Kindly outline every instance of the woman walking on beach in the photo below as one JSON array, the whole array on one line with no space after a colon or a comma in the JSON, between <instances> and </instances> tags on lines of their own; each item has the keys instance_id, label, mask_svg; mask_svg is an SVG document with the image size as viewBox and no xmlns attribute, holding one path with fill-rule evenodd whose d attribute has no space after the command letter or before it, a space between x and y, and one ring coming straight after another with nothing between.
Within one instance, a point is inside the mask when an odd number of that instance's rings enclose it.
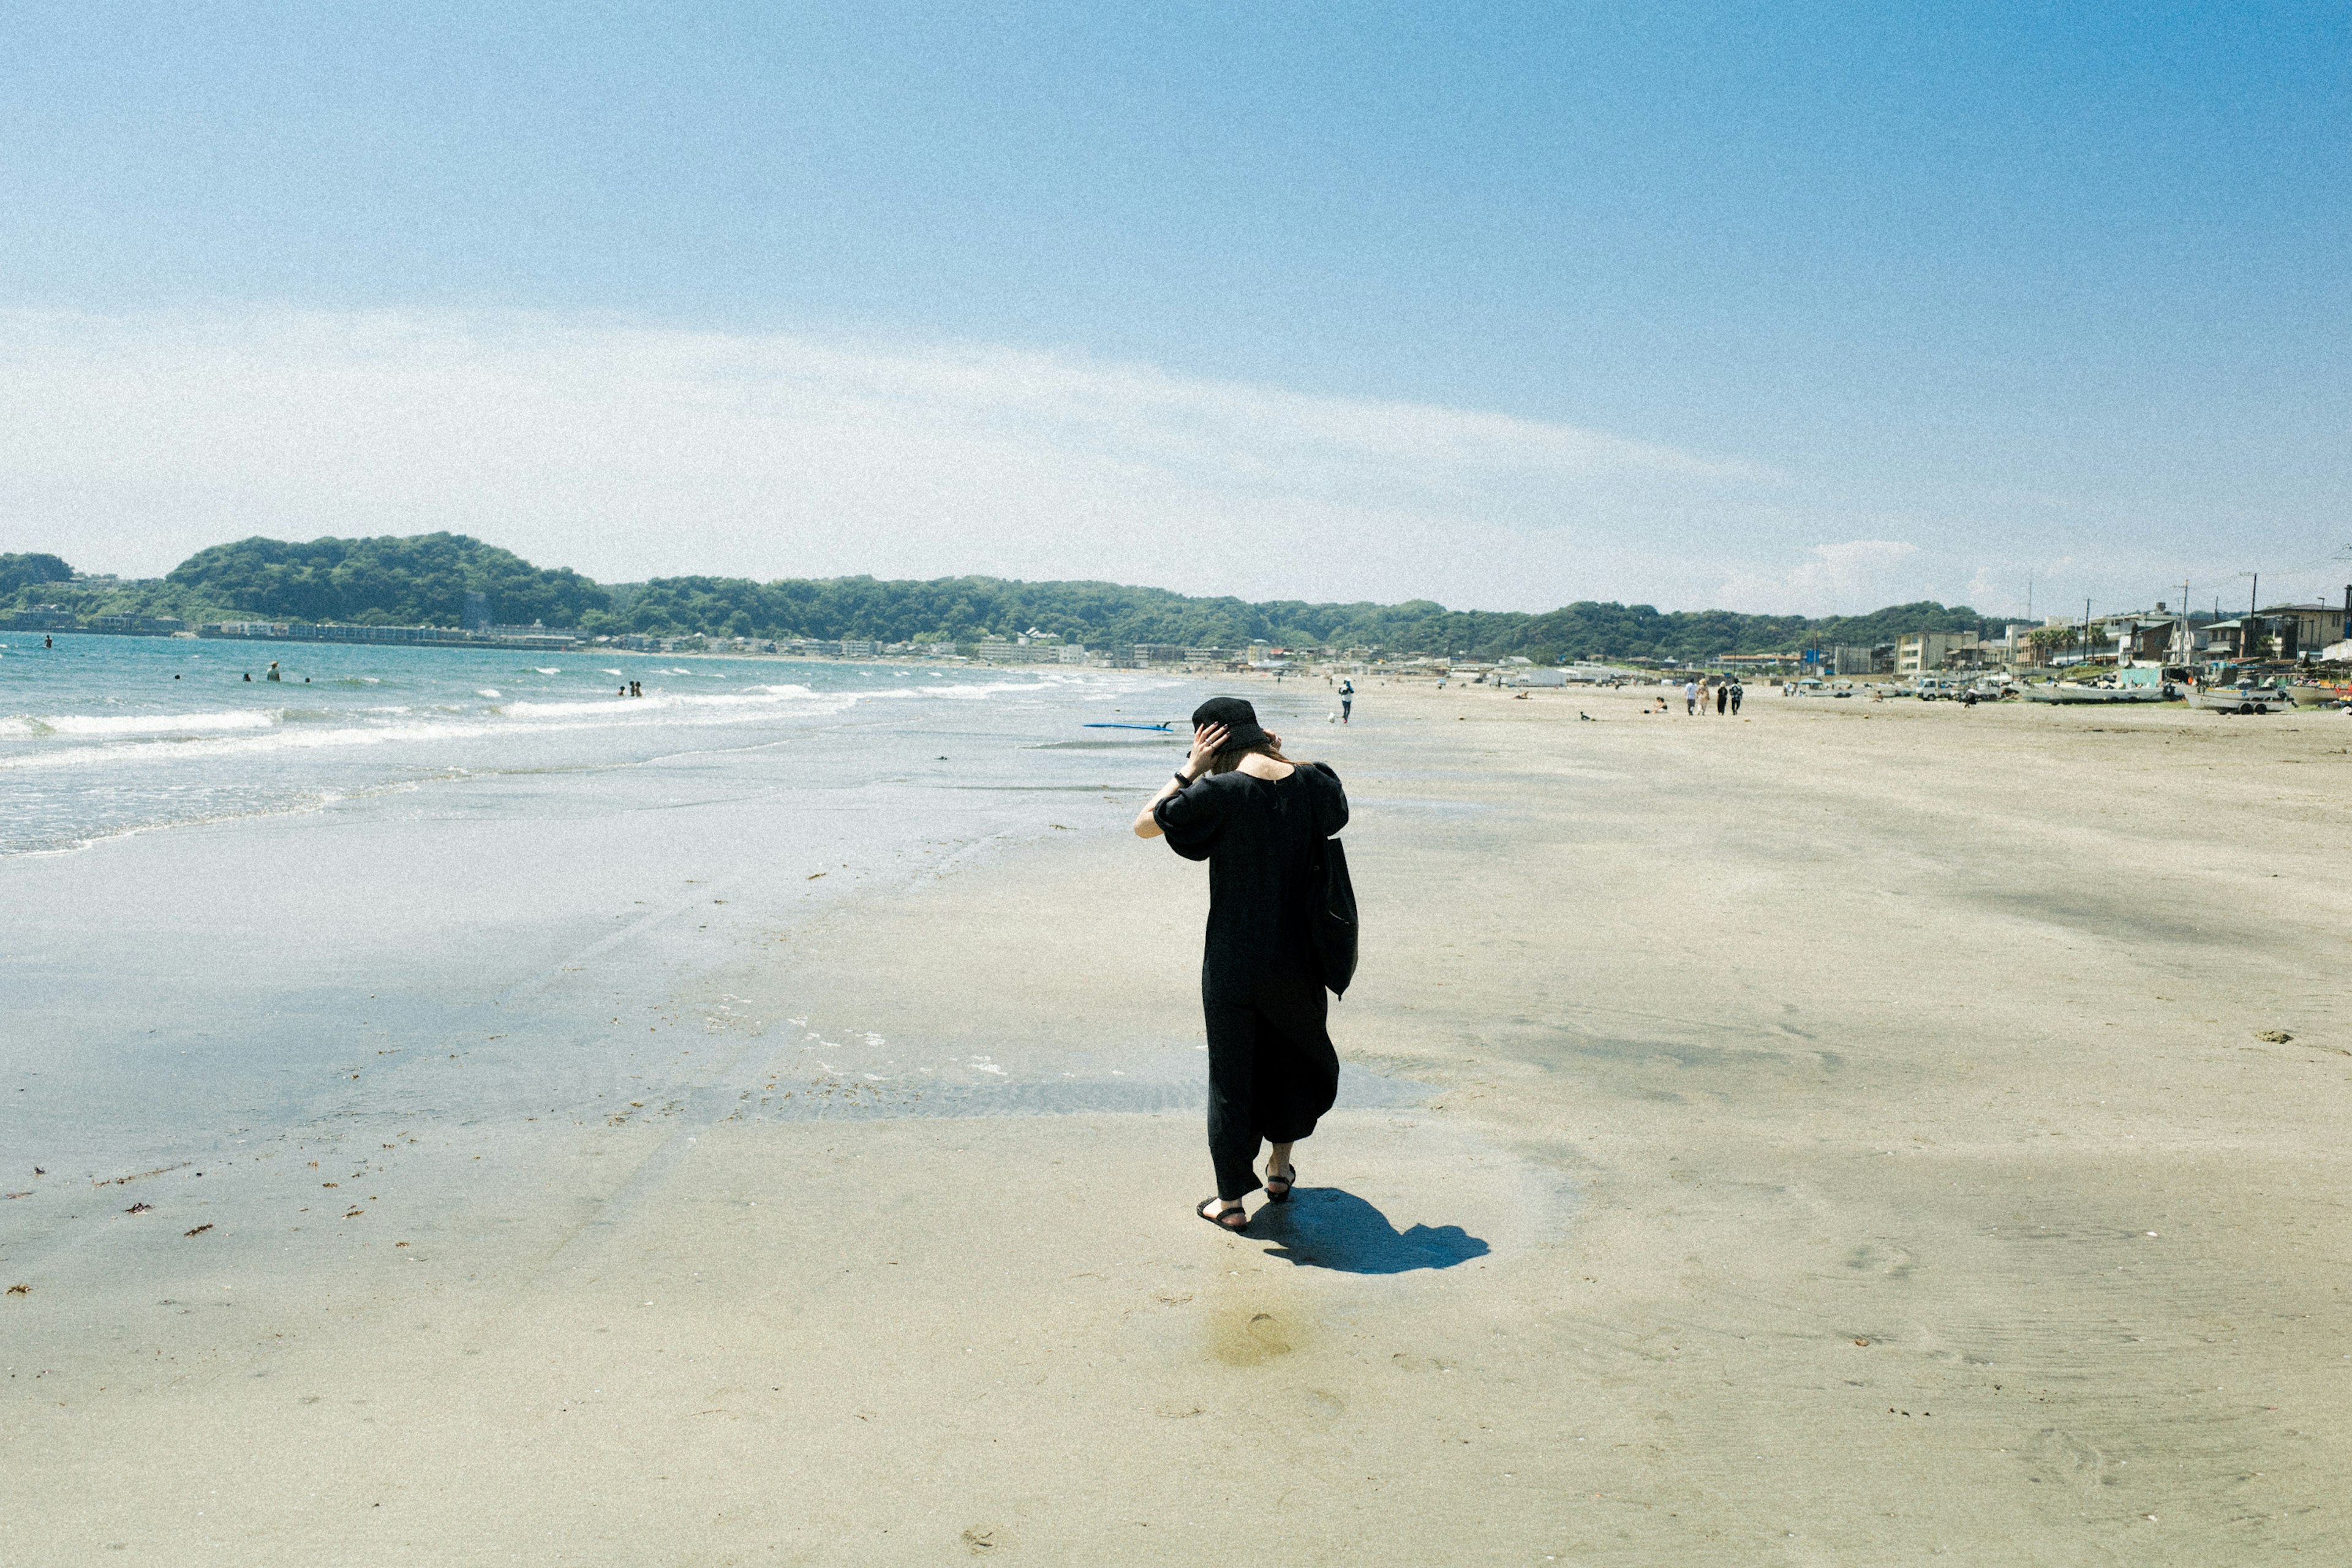
<instances>
[{"instance_id":1,"label":"woman walking on beach","mask_svg":"<svg viewBox=\"0 0 2352 1568\"><path fill-rule=\"evenodd\" d=\"M1210 862L1211 904L1201 978L1209 1053L1208 1137L1218 1192L1197 1205L1201 1217L1237 1233L1248 1225L1241 1200L1261 1185L1274 1203L1287 1201L1296 1178L1291 1145L1307 1136L1336 1098L1339 1065L1326 1028L1325 983L1313 942L1313 879L1318 847L1349 820L1344 789L1327 764L1297 764L1282 755L1279 738L1261 728L1250 702L1218 697L1196 709L1192 750L1185 764L1136 818L1133 830L1143 838L1165 837L1178 855ZM1262 1182L1253 1166L1261 1141L1272 1144Z\"/></svg>"}]
</instances>

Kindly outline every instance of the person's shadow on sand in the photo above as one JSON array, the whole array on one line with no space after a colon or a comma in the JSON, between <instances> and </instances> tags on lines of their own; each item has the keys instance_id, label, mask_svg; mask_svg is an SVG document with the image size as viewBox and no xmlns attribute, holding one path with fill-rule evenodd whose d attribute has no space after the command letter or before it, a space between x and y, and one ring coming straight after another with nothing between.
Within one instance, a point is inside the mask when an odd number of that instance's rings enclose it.
<instances>
[{"instance_id":1,"label":"person's shadow on sand","mask_svg":"<svg viewBox=\"0 0 2352 1568\"><path fill-rule=\"evenodd\" d=\"M1382 1213L1367 1201L1338 1188L1301 1186L1286 1205L1266 1205L1251 1215L1252 1228L1276 1243L1268 1255L1298 1265L1367 1275L1398 1274L1421 1269L1443 1269L1488 1254L1489 1245L1456 1226L1416 1226L1399 1233Z\"/></svg>"}]
</instances>

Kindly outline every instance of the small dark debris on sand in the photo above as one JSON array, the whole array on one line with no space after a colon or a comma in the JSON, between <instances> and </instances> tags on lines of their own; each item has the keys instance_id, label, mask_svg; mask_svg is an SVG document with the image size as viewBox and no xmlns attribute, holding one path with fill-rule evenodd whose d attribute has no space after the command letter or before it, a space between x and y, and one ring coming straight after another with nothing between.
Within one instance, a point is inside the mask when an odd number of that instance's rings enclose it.
<instances>
[{"instance_id":1,"label":"small dark debris on sand","mask_svg":"<svg viewBox=\"0 0 2352 1568\"><path fill-rule=\"evenodd\" d=\"M92 1183L93 1187L127 1184L132 1182L185 1168L193 1161L184 1161L175 1164L158 1167L146 1171L111 1178L95 1178ZM36 1174L42 1173L37 1166Z\"/></svg>"},{"instance_id":2,"label":"small dark debris on sand","mask_svg":"<svg viewBox=\"0 0 2352 1568\"><path fill-rule=\"evenodd\" d=\"M16 1283L7 1288L6 1294L12 1296L28 1296L32 1290L30 1285L26 1283Z\"/></svg>"},{"instance_id":3,"label":"small dark debris on sand","mask_svg":"<svg viewBox=\"0 0 2352 1568\"><path fill-rule=\"evenodd\" d=\"M138 1202L130 1206L123 1211L127 1214L135 1215L151 1211L152 1205L144 1202Z\"/></svg>"},{"instance_id":4,"label":"small dark debris on sand","mask_svg":"<svg viewBox=\"0 0 2352 1568\"><path fill-rule=\"evenodd\" d=\"M2294 1037L2291 1033L2282 1030L2268 1030L2258 1032L2255 1037L2265 1042L2276 1044L2289 1044Z\"/></svg>"},{"instance_id":5,"label":"small dark debris on sand","mask_svg":"<svg viewBox=\"0 0 2352 1568\"><path fill-rule=\"evenodd\" d=\"M192 1228L183 1234L186 1237L192 1237L205 1233L214 1228L213 1223L206 1223Z\"/></svg>"}]
</instances>

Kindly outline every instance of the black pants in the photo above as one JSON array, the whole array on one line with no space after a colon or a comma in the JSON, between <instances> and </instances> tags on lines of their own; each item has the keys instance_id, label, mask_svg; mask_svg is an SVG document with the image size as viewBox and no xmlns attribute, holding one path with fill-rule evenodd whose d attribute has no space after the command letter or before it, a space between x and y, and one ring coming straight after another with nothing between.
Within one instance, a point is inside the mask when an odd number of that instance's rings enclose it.
<instances>
[{"instance_id":1,"label":"black pants","mask_svg":"<svg viewBox=\"0 0 2352 1568\"><path fill-rule=\"evenodd\" d=\"M1336 1100L1339 1064L1326 1028L1327 996L1318 978L1285 974L1272 979L1247 1000L1203 996L1209 1058L1208 1138L1221 1199L1234 1201L1263 1185L1254 1168L1261 1141L1284 1144L1305 1139Z\"/></svg>"}]
</instances>

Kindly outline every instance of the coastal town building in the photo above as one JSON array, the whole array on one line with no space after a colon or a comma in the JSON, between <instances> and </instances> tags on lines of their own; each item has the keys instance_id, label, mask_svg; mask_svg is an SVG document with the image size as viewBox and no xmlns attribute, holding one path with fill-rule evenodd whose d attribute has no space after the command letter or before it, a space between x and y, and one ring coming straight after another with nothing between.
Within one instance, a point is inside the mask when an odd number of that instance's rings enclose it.
<instances>
[{"instance_id":1,"label":"coastal town building","mask_svg":"<svg viewBox=\"0 0 2352 1568\"><path fill-rule=\"evenodd\" d=\"M1839 645L1824 652L1826 656L1820 662L1832 676L1862 676L1891 672L1895 667L1895 649L1893 645L1870 646Z\"/></svg>"},{"instance_id":2,"label":"coastal town building","mask_svg":"<svg viewBox=\"0 0 2352 1568\"><path fill-rule=\"evenodd\" d=\"M187 629L186 623L179 618L125 614L96 616L89 620L88 630L112 635L165 637L175 635Z\"/></svg>"},{"instance_id":3,"label":"coastal town building","mask_svg":"<svg viewBox=\"0 0 2352 1568\"><path fill-rule=\"evenodd\" d=\"M2352 637L2352 615L2346 606L2321 603L2305 604L2288 603L2272 605L2261 611L2261 618L2272 623L2272 636L2290 636L2297 651L2280 657L2295 658L2305 652L2315 653L2335 643Z\"/></svg>"},{"instance_id":4,"label":"coastal town building","mask_svg":"<svg viewBox=\"0 0 2352 1568\"><path fill-rule=\"evenodd\" d=\"M2209 640L2203 653L2206 658L2238 661L2257 660L2295 660L2302 652L2299 620L2296 616L2263 614L2216 622L2205 628Z\"/></svg>"},{"instance_id":5,"label":"coastal town building","mask_svg":"<svg viewBox=\"0 0 2352 1568\"><path fill-rule=\"evenodd\" d=\"M1979 633L1971 630L1953 633L1918 632L1902 635L1896 641L1894 672L1898 675L1916 675L1944 668L1957 654L1967 653L1966 662L1979 662L1981 658Z\"/></svg>"},{"instance_id":6,"label":"coastal town building","mask_svg":"<svg viewBox=\"0 0 2352 1568\"><path fill-rule=\"evenodd\" d=\"M439 626L346 625L339 623L226 621L201 625L195 633L199 637L403 646L496 646L557 652L575 647L583 640L575 634L526 629L508 636Z\"/></svg>"},{"instance_id":7,"label":"coastal town building","mask_svg":"<svg viewBox=\"0 0 2352 1568\"><path fill-rule=\"evenodd\" d=\"M2118 664L2158 663L2180 658L2181 623L2179 617L2134 616L2105 623L2105 630L2114 637L2116 657Z\"/></svg>"}]
</instances>

